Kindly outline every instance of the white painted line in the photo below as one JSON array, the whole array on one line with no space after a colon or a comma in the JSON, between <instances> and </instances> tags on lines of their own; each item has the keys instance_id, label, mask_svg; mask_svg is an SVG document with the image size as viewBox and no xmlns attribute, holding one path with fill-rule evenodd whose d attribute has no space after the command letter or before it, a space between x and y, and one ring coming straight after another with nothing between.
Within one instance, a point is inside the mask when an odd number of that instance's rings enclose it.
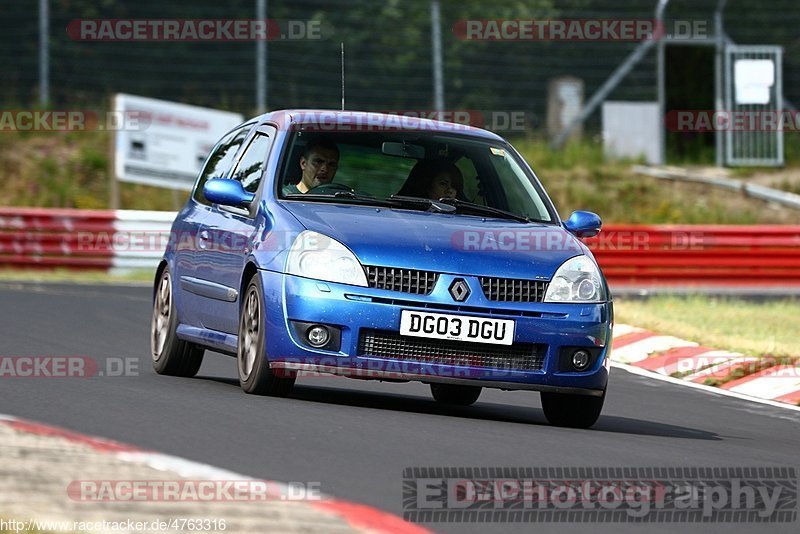
<instances>
[{"instance_id":1,"label":"white painted line","mask_svg":"<svg viewBox=\"0 0 800 534\"><path fill-rule=\"evenodd\" d=\"M728 391L769 399L777 398L800 390L800 368L788 369L784 368L772 374L766 374L748 381L736 386L730 387Z\"/></svg>"},{"instance_id":2,"label":"white painted line","mask_svg":"<svg viewBox=\"0 0 800 534\"><path fill-rule=\"evenodd\" d=\"M121 452L114 455L121 460L128 462L142 464L160 471L168 471L186 478L196 477L205 480L256 480L251 477L245 476L234 472L174 456L159 453L147 452Z\"/></svg>"},{"instance_id":3,"label":"white painted line","mask_svg":"<svg viewBox=\"0 0 800 534\"><path fill-rule=\"evenodd\" d=\"M670 349L680 347L691 347L698 346L698 344L684 340L671 336L652 336L630 344L617 349L612 349L612 360L624 363L635 363L647 359L649 355L655 352L664 352Z\"/></svg>"},{"instance_id":4,"label":"white painted line","mask_svg":"<svg viewBox=\"0 0 800 534\"><path fill-rule=\"evenodd\" d=\"M612 336L615 338L630 334L640 332L644 329L625 324L615 324L613 328Z\"/></svg>"},{"instance_id":5,"label":"white painted line","mask_svg":"<svg viewBox=\"0 0 800 534\"><path fill-rule=\"evenodd\" d=\"M669 373L665 367L657 369L656 371L663 374L671 374L675 372L683 373L697 370L705 367L716 366L736 358L743 356L741 353L732 352L721 350L708 351L691 357L682 358L676 362L670 362L669 366L674 368Z\"/></svg>"},{"instance_id":6,"label":"white painted line","mask_svg":"<svg viewBox=\"0 0 800 534\"><path fill-rule=\"evenodd\" d=\"M169 237L169 233L171 229L171 223L167 222L140 220L142 221L132 220L115 220L112 225L114 232L127 234L116 238L117 239L129 238L141 242L146 238L157 237L162 235L165 242Z\"/></svg>"},{"instance_id":7,"label":"white painted line","mask_svg":"<svg viewBox=\"0 0 800 534\"><path fill-rule=\"evenodd\" d=\"M630 373L698 390L717 395L726 396L785 409L800 413L800 407L786 403L746 395L715 387L707 386L668 376L663 375L637 367L617 362L612 362L612 366L629 372Z\"/></svg>"},{"instance_id":8,"label":"white painted line","mask_svg":"<svg viewBox=\"0 0 800 534\"><path fill-rule=\"evenodd\" d=\"M142 221L165 222L172 223L176 217L178 212L166 211L155 211L133 210L114 210L115 218L119 221L131 221L138 222Z\"/></svg>"},{"instance_id":9,"label":"white painted line","mask_svg":"<svg viewBox=\"0 0 800 534\"><path fill-rule=\"evenodd\" d=\"M124 273L131 270L141 270L152 269L154 272L163 254L155 255L150 258L134 258L122 257L122 255L117 254L112 258L111 267L114 273Z\"/></svg>"},{"instance_id":10,"label":"white painted line","mask_svg":"<svg viewBox=\"0 0 800 534\"><path fill-rule=\"evenodd\" d=\"M744 356L740 355L734 358L707 368L682 378L690 382L699 378L706 377L727 369L732 369L739 365L746 364L746 363L758 361L758 358L749 356Z\"/></svg>"}]
</instances>

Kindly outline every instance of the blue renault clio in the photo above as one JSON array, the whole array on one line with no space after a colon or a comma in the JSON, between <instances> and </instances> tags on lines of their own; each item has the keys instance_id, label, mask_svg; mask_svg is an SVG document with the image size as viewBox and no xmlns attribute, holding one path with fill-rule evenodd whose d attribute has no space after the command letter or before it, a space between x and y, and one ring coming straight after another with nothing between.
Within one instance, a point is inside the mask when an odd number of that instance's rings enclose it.
<instances>
[{"instance_id":1,"label":"blue renault clio","mask_svg":"<svg viewBox=\"0 0 800 534\"><path fill-rule=\"evenodd\" d=\"M210 152L190 197L173 224L169 244L156 273L151 334L153 365L158 374L194 377L207 349L236 357L240 384L245 393L288 396L297 378L319 373L388 381L418 381L428 384L435 401L462 406L476 402L483 388L539 391L545 416L555 426L591 427L601 413L608 381L613 307L607 284L591 252L578 238L597 235L602 223L594 213L577 211L563 222L533 171L509 143L491 132L459 124L367 112L296 110L271 112L248 121L226 134Z\"/></svg>"}]
</instances>

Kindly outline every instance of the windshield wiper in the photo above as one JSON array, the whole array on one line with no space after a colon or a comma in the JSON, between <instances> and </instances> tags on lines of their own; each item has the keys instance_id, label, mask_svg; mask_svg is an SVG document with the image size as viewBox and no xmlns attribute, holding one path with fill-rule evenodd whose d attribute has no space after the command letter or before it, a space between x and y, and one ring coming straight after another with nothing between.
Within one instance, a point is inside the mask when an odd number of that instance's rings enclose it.
<instances>
[{"instance_id":1,"label":"windshield wiper","mask_svg":"<svg viewBox=\"0 0 800 534\"><path fill-rule=\"evenodd\" d=\"M349 191L338 191L332 194L289 194L284 197L296 200L309 200L334 202L342 199L355 201L361 203L386 207L421 209L445 213L454 213L457 209L452 206L428 199L394 195L388 198L380 198L359 194Z\"/></svg>"},{"instance_id":2,"label":"windshield wiper","mask_svg":"<svg viewBox=\"0 0 800 534\"><path fill-rule=\"evenodd\" d=\"M388 198L381 199L348 191L339 191L334 194L334 197L350 199L360 201L380 202L387 206L407 208L423 208L429 211L445 213L453 213L457 210L455 207L432 200L423 198L411 197L396 195L392 195Z\"/></svg>"},{"instance_id":3,"label":"windshield wiper","mask_svg":"<svg viewBox=\"0 0 800 534\"><path fill-rule=\"evenodd\" d=\"M532 222L530 218L526 216L522 216L505 210L458 199L457 198L440 198L439 202L445 204L449 205L457 209L469 210L475 213L496 216L502 218L506 218L527 223Z\"/></svg>"},{"instance_id":4,"label":"windshield wiper","mask_svg":"<svg viewBox=\"0 0 800 534\"><path fill-rule=\"evenodd\" d=\"M334 201L343 199L354 200L372 205L386 206L392 206L393 204L384 199L364 195L360 195L346 191L337 191L336 193L330 194L316 194L312 193L300 194L287 194L283 197L294 200Z\"/></svg>"},{"instance_id":5,"label":"windshield wiper","mask_svg":"<svg viewBox=\"0 0 800 534\"><path fill-rule=\"evenodd\" d=\"M430 199L397 195L391 195L388 199L401 203L404 207L413 206L423 207L431 211L434 211L442 213L454 213L456 210L454 206Z\"/></svg>"}]
</instances>

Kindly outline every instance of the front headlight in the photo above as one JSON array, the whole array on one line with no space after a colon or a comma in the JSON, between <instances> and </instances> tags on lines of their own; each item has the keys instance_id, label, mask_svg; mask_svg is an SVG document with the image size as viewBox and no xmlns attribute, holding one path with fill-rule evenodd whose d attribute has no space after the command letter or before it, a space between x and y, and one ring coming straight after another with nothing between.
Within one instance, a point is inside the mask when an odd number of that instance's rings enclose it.
<instances>
[{"instance_id":1,"label":"front headlight","mask_svg":"<svg viewBox=\"0 0 800 534\"><path fill-rule=\"evenodd\" d=\"M549 285L545 295L544 302L601 302L606 300L605 286L599 270L595 263L586 255L570 258L559 267Z\"/></svg>"},{"instance_id":2,"label":"front headlight","mask_svg":"<svg viewBox=\"0 0 800 534\"><path fill-rule=\"evenodd\" d=\"M294 241L288 255L286 273L290 274L325 281L361 286L368 286L366 276L360 263L350 250L336 240L317 232L307 230L300 233Z\"/></svg>"}]
</instances>

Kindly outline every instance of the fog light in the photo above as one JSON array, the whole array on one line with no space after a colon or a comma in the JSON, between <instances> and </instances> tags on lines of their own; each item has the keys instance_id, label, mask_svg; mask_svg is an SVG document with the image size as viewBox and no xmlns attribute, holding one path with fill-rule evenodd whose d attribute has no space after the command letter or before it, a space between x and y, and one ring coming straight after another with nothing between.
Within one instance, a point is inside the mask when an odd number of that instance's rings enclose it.
<instances>
[{"instance_id":1,"label":"fog light","mask_svg":"<svg viewBox=\"0 0 800 534\"><path fill-rule=\"evenodd\" d=\"M308 341L311 346L316 347L321 347L327 344L330 338L328 329L324 326L319 325L315 325L308 329L306 335Z\"/></svg>"},{"instance_id":2,"label":"fog light","mask_svg":"<svg viewBox=\"0 0 800 534\"><path fill-rule=\"evenodd\" d=\"M591 355L588 351L581 349L574 351L572 358L572 364L577 371L582 371L587 368L591 361Z\"/></svg>"}]
</instances>

